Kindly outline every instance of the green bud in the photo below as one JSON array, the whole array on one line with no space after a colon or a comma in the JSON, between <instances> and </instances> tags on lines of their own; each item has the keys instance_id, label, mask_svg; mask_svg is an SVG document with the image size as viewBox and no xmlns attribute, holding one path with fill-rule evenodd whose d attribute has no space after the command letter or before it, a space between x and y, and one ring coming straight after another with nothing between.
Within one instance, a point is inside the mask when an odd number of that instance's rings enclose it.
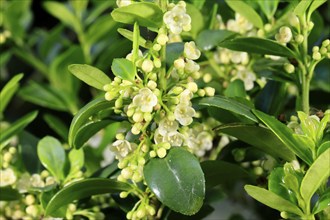
<instances>
[{"instance_id":1,"label":"green bud","mask_svg":"<svg viewBox=\"0 0 330 220\"><path fill-rule=\"evenodd\" d=\"M317 61L321 59L322 57L321 58L321 53L317 52L315 52L312 54L312 58Z\"/></svg>"},{"instance_id":2,"label":"green bud","mask_svg":"<svg viewBox=\"0 0 330 220\"><path fill-rule=\"evenodd\" d=\"M323 41L322 44L323 47L328 47L326 46L330 45L330 40L328 39L327 39Z\"/></svg>"},{"instance_id":3,"label":"green bud","mask_svg":"<svg viewBox=\"0 0 330 220\"><path fill-rule=\"evenodd\" d=\"M285 63L284 66L284 70L288 73L290 74L294 72L295 71L295 67L291 64L289 63Z\"/></svg>"},{"instance_id":4,"label":"green bud","mask_svg":"<svg viewBox=\"0 0 330 220\"><path fill-rule=\"evenodd\" d=\"M304 40L304 39L303 35L299 34L300 35L295 36L295 41L299 44L301 44Z\"/></svg>"},{"instance_id":5,"label":"green bud","mask_svg":"<svg viewBox=\"0 0 330 220\"><path fill-rule=\"evenodd\" d=\"M162 148L157 149L157 156L160 158L164 158L166 155L167 154L166 149L161 147Z\"/></svg>"},{"instance_id":6,"label":"green bud","mask_svg":"<svg viewBox=\"0 0 330 220\"><path fill-rule=\"evenodd\" d=\"M120 198L126 198L127 197L129 193L127 192L122 192L119 194Z\"/></svg>"},{"instance_id":7,"label":"green bud","mask_svg":"<svg viewBox=\"0 0 330 220\"><path fill-rule=\"evenodd\" d=\"M123 102L122 98L118 98L115 102L115 108L121 108L123 106Z\"/></svg>"}]
</instances>

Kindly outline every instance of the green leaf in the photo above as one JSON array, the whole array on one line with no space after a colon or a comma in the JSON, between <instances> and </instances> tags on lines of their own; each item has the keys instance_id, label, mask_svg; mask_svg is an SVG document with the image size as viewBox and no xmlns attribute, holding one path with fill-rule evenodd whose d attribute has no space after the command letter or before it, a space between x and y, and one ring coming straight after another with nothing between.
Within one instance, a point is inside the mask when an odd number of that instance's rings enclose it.
<instances>
[{"instance_id":1,"label":"green leaf","mask_svg":"<svg viewBox=\"0 0 330 220\"><path fill-rule=\"evenodd\" d=\"M284 211L296 214L300 216L304 215L302 211L295 205L289 201L279 196L274 193L262 188L255 186L249 185L245 185L245 189L249 195L258 201L268 206L281 212Z\"/></svg>"},{"instance_id":2,"label":"green leaf","mask_svg":"<svg viewBox=\"0 0 330 220\"><path fill-rule=\"evenodd\" d=\"M295 8L293 12L295 14L298 16L303 16L303 15L306 11L312 2L313 1L306 1L302 0L304 1L300 1L298 5Z\"/></svg>"},{"instance_id":3,"label":"green leaf","mask_svg":"<svg viewBox=\"0 0 330 220\"><path fill-rule=\"evenodd\" d=\"M5 130L0 130L1 135L0 136L0 142L1 144L13 136L18 134L19 133L29 124L37 117L38 112L36 111L29 113L19 119L12 124L11 123L10 127Z\"/></svg>"},{"instance_id":4,"label":"green leaf","mask_svg":"<svg viewBox=\"0 0 330 220\"><path fill-rule=\"evenodd\" d=\"M70 174L74 174L80 170L84 165L84 153L83 149L77 149L79 150L73 149L72 148L68 155L70 163L70 171L68 177Z\"/></svg>"},{"instance_id":5,"label":"green leaf","mask_svg":"<svg viewBox=\"0 0 330 220\"><path fill-rule=\"evenodd\" d=\"M320 155L328 149L330 149L330 141L326 141L320 145L317 151L317 156L319 156Z\"/></svg>"},{"instance_id":6,"label":"green leaf","mask_svg":"<svg viewBox=\"0 0 330 220\"><path fill-rule=\"evenodd\" d=\"M300 192L304 200L309 202L316 191L327 179L330 175L330 149L328 149L322 154L318 157L307 171L301 183Z\"/></svg>"},{"instance_id":7,"label":"green leaf","mask_svg":"<svg viewBox=\"0 0 330 220\"><path fill-rule=\"evenodd\" d=\"M135 76L135 71L134 64L130 61L124 58L117 58L113 60L112 64L111 69L114 75L124 80L126 80L133 81Z\"/></svg>"},{"instance_id":8,"label":"green leaf","mask_svg":"<svg viewBox=\"0 0 330 220\"><path fill-rule=\"evenodd\" d=\"M238 181L242 180L246 180L250 179L250 177L249 173L240 166L230 163L223 161L214 160L212 161L205 161L201 163L202 170L203 170L205 177L206 188L209 189L220 184L233 184Z\"/></svg>"},{"instance_id":9,"label":"green leaf","mask_svg":"<svg viewBox=\"0 0 330 220\"><path fill-rule=\"evenodd\" d=\"M111 79L103 72L97 68L89 65L83 64L73 64L68 67L68 68L70 72L78 78L83 81L87 84L95 88L103 91L103 86L107 84L111 83Z\"/></svg>"},{"instance_id":10,"label":"green leaf","mask_svg":"<svg viewBox=\"0 0 330 220\"><path fill-rule=\"evenodd\" d=\"M182 148L172 148L168 153L166 157L162 159L158 158L151 159L144 168L144 175L148 186L160 201L174 211L187 215L192 215L198 212L202 206L205 193L205 181L203 172L197 159L189 152Z\"/></svg>"},{"instance_id":11,"label":"green leaf","mask_svg":"<svg viewBox=\"0 0 330 220\"><path fill-rule=\"evenodd\" d=\"M63 140L67 140L68 134L68 129L64 122L59 118L53 115L49 114L45 114L43 117L46 122L50 128L52 128Z\"/></svg>"},{"instance_id":12,"label":"green leaf","mask_svg":"<svg viewBox=\"0 0 330 220\"><path fill-rule=\"evenodd\" d=\"M122 28L118 28L118 30L117 31L123 36L129 40L133 42L133 32L129 30ZM149 48L146 44L147 42L141 35L138 40L140 46L143 47L147 49Z\"/></svg>"},{"instance_id":13,"label":"green leaf","mask_svg":"<svg viewBox=\"0 0 330 220\"><path fill-rule=\"evenodd\" d=\"M310 15L319 7L327 1L328 0L314 0L310 5L309 9L308 10L308 14Z\"/></svg>"},{"instance_id":14,"label":"green leaf","mask_svg":"<svg viewBox=\"0 0 330 220\"><path fill-rule=\"evenodd\" d=\"M290 162L295 159L295 155L290 151L272 131L268 129L263 127L245 124L239 124L227 124L219 126L217 130L224 133L235 137L263 151L276 158L278 157Z\"/></svg>"},{"instance_id":15,"label":"green leaf","mask_svg":"<svg viewBox=\"0 0 330 220\"><path fill-rule=\"evenodd\" d=\"M284 145L309 165L312 163L311 151L301 142L293 137L293 133L292 132L288 127L277 120L275 118L268 115L262 112L256 110L252 110L255 115L273 132Z\"/></svg>"},{"instance_id":16,"label":"green leaf","mask_svg":"<svg viewBox=\"0 0 330 220\"><path fill-rule=\"evenodd\" d=\"M141 2L136 2L136 3L123 7L117 8L112 11L111 15L115 21L127 24L134 24L136 21L141 26L153 28L159 28L162 26L163 20L163 13L161 9L155 4L153 3Z\"/></svg>"},{"instance_id":17,"label":"green leaf","mask_svg":"<svg viewBox=\"0 0 330 220\"><path fill-rule=\"evenodd\" d=\"M278 167L271 171L271 172L268 178L268 187L269 191L270 191L285 199L294 203L295 203L295 198L293 194L286 188L284 180L285 175L283 167Z\"/></svg>"},{"instance_id":18,"label":"green leaf","mask_svg":"<svg viewBox=\"0 0 330 220\"><path fill-rule=\"evenodd\" d=\"M40 196L40 202L42 206L43 210L45 210L49 202L56 193L58 191L55 189L50 191L42 192ZM67 209L67 205L61 207L55 211L54 211L52 215L56 217L63 218L65 218Z\"/></svg>"},{"instance_id":19,"label":"green leaf","mask_svg":"<svg viewBox=\"0 0 330 220\"><path fill-rule=\"evenodd\" d=\"M119 25L116 21L114 21L112 17L108 15L103 15L105 16L100 17L95 21L94 21L88 29L86 34L86 38L88 42L89 45L91 45L95 44L105 37L108 37L114 33L115 33Z\"/></svg>"},{"instance_id":20,"label":"green leaf","mask_svg":"<svg viewBox=\"0 0 330 220\"><path fill-rule=\"evenodd\" d=\"M32 103L48 108L60 111L69 111L68 106L66 101L62 94L56 89L47 85L39 84L35 82L31 81L29 85L20 89L19 93L18 93L21 98Z\"/></svg>"},{"instance_id":21,"label":"green leaf","mask_svg":"<svg viewBox=\"0 0 330 220\"><path fill-rule=\"evenodd\" d=\"M194 24L191 26L191 30L189 31L192 35L193 38L196 38L199 32L203 29L204 25L204 18L200 11L194 5L187 3L186 5L186 9L187 13L191 18L191 24ZM184 32L183 33L184 35Z\"/></svg>"},{"instance_id":22,"label":"green leaf","mask_svg":"<svg viewBox=\"0 0 330 220\"><path fill-rule=\"evenodd\" d=\"M127 191L131 189L130 185L126 183L120 182L113 180L101 178L91 178L89 179L81 180L73 183L65 187L55 194L48 204L46 208L45 215L48 216L52 216L53 213L61 207L70 203L76 200L82 199L90 196L95 195L110 193L115 193L123 191Z\"/></svg>"},{"instance_id":23,"label":"green leaf","mask_svg":"<svg viewBox=\"0 0 330 220\"><path fill-rule=\"evenodd\" d=\"M72 28L77 32L81 31L81 25L79 19L75 16L73 12L72 12L62 3L52 1L48 1L43 3L44 8L52 15L58 19L64 24Z\"/></svg>"},{"instance_id":24,"label":"green leaf","mask_svg":"<svg viewBox=\"0 0 330 220\"><path fill-rule=\"evenodd\" d=\"M234 99L228 98L221 96L213 96L215 97L210 97L198 99L194 100L194 103L199 106L214 107L221 109L224 109L233 112L246 118L254 122L258 122L257 118L252 114L251 110L252 108L239 102Z\"/></svg>"},{"instance_id":25,"label":"green leaf","mask_svg":"<svg viewBox=\"0 0 330 220\"><path fill-rule=\"evenodd\" d=\"M230 82L228 86L224 92L224 95L227 97L240 97L245 98L247 95L244 85L243 81L239 79L237 79L231 82Z\"/></svg>"},{"instance_id":26,"label":"green leaf","mask_svg":"<svg viewBox=\"0 0 330 220\"><path fill-rule=\"evenodd\" d=\"M49 172L55 177L58 182L64 178L63 170L65 165L66 157L64 149L60 142L56 139L52 137L48 136L45 137L39 141L37 148L38 156L40 160L44 167L46 167Z\"/></svg>"},{"instance_id":27,"label":"green leaf","mask_svg":"<svg viewBox=\"0 0 330 220\"><path fill-rule=\"evenodd\" d=\"M76 115L74 117L71 123L69 131L69 135L68 140L69 146L74 146L74 142L77 134L80 128L89 123L93 121L92 116L93 116L97 115L100 111L108 109L114 107L114 101L108 101L103 98L99 98L90 102L78 111Z\"/></svg>"},{"instance_id":28,"label":"green leaf","mask_svg":"<svg viewBox=\"0 0 330 220\"><path fill-rule=\"evenodd\" d=\"M257 12L249 5L243 1L241 0L236 0L234 1L230 0L226 0L226 2L229 6L231 8L236 12L243 16L255 26L262 29L263 27L263 22L261 18Z\"/></svg>"},{"instance_id":29,"label":"green leaf","mask_svg":"<svg viewBox=\"0 0 330 220\"><path fill-rule=\"evenodd\" d=\"M1 102L0 109L0 120L1 118L3 113L8 104L15 93L19 87L19 81L23 78L24 74L17 74L19 75L15 75L2 89L0 93L0 98Z\"/></svg>"},{"instance_id":30,"label":"green leaf","mask_svg":"<svg viewBox=\"0 0 330 220\"><path fill-rule=\"evenodd\" d=\"M180 42L175 42L177 43L170 43L166 45L166 64L170 66L173 65L174 61L181 56L184 50L184 43Z\"/></svg>"},{"instance_id":31,"label":"green leaf","mask_svg":"<svg viewBox=\"0 0 330 220\"><path fill-rule=\"evenodd\" d=\"M27 171L31 174L36 173L40 173L41 171L42 166L37 154L37 145L39 141L40 140L33 135L27 132L24 131L20 133L19 137L19 141L20 145L19 146L20 152L22 159L22 161ZM31 161L35 161L32 164Z\"/></svg>"},{"instance_id":32,"label":"green leaf","mask_svg":"<svg viewBox=\"0 0 330 220\"><path fill-rule=\"evenodd\" d=\"M328 188L319 198L315 205L314 205L312 213L315 214L319 213L320 212L326 208L329 207L330 201L330 188Z\"/></svg>"},{"instance_id":33,"label":"green leaf","mask_svg":"<svg viewBox=\"0 0 330 220\"><path fill-rule=\"evenodd\" d=\"M0 187L0 201L10 201L19 200L21 197L20 193L17 190L10 187Z\"/></svg>"},{"instance_id":34,"label":"green leaf","mask_svg":"<svg viewBox=\"0 0 330 220\"><path fill-rule=\"evenodd\" d=\"M261 9L267 17L269 21L272 17L273 17L276 11L279 1L280 0L258 0L258 3Z\"/></svg>"},{"instance_id":35,"label":"green leaf","mask_svg":"<svg viewBox=\"0 0 330 220\"><path fill-rule=\"evenodd\" d=\"M86 124L81 127L77 132L75 136L73 141L72 146L77 149L81 148L89 139L99 131L107 126L113 122L114 121L108 120L102 120L98 121L94 121Z\"/></svg>"},{"instance_id":36,"label":"green leaf","mask_svg":"<svg viewBox=\"0 0 330 220\"><path fill-rule=\"evenodd\" d=\"M218 45L218 46L226 48L231 50L247 52L249 53L264 54L280 56L285 57L295 57L295 56L294 52L287 47L284 46L272 40L254 37L240 37L242 38L237 38L224 41Z\"/></svg>"},{"instance_id":37,"label":"green leaf","mask_svg":"<svg viewBox=\"0 0 330 220\"><path fill-rule=\"evenodd\" d=\"M211 50L212 49L217 46L222 42L226 40L230 39L238 35L238 33L226 30L202 30L204 31L200 32L196 40L196 43L199 48L205 51Z\"/></svg>"}]
</instances>

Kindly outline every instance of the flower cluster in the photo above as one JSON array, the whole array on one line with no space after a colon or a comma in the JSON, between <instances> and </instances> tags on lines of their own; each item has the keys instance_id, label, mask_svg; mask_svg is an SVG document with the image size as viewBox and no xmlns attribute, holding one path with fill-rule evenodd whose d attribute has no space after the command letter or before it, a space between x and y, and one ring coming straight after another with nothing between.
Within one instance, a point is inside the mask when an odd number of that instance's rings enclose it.
<instances>
[{"instance_id":1,"label":"flower cluster","mask_svg":"<svg viewBox=\"0 0 330 220\"><path fill-rule=\"evenodd\" d=\"M173 3L168 6L170 10L165 13L163 18L164 22L171 33L178 35L179 34L183 31L189 31L191 28L191 20L190 16L186 13L186 4L184 1L180 1L177 5L173 4Z\"/></svg>"}]
</instances>

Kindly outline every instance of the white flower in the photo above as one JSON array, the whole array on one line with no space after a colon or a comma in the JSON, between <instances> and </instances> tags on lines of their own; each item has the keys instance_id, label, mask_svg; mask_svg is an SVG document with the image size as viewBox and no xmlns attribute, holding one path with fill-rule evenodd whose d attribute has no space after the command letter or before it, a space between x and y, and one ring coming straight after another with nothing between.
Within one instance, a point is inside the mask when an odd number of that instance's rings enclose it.
<instances>
[{"instance_id":1,"label":"white flower","mask_svg":"<svg viewBox=\"0 0 330 220\"><path fill-rule=\"evenodd\" d=\"M175 133L174 131L174 133L170 135L168 134L163 137L163 142L171 143L169 144L172 146L181 146L184 140L184 136L180 133L176 131Z\"/></svg>"},{"instance_id":2,"label":"white flower","mask_svg":"<svg viewBox=\"0 0 330 220\"><path fill-rule=\"evenodd\" d=\"M185 72L189 73L193 73L199 71L200 67L199 64L198 64L195 62L189 59L188 60L187 58L186 63L184 68Z\"/></svg>"},{"instance_id":3,"label":"white flower","mask_svg":"<svg viewBox=\"0 0 330 220\"><path fill-rule=\"evenodd\" d=\"M163 136L167 135L171 135L175 134L179 126L177 122L175 121L171 121L166 118L162 119L159 123L159 133Z\"/></svg>"},{"instance_id":4,"label":"white flower","mask_svg":"<svg viewBox=\"0 0 330 220\"><path fill-rule=\"evenodd\" d=\"M135 144L131 144L131 143L125 140L117 140L110 146L110 150L115 153L117 159L119 159L119 160L124 158L131 152L136 148Z\"/></svg>"},{"instance_id":5,"label":"white flower","mask_svg":"<svg viewBox=\"0 0 330 220\"><path fill-rule=\"evenodd\" d=\"M290 28L286 26L279 28L279 33L275 35L275 39L279 42L285 44L291 41L292 37L292 33Z\"/></svg>"},{"instance_id":6,"label":"white flower","mask_svg":"<svg viewBox=\"0 0 330 220\"><path fill-rule=\"evenodd\" d=\"M133 104L136 106L140 107L140 110L143 112L152 112L154 106L156 106L158 102L157 96L148 88L143 88L141 89L140 89L138 94L133 98Z\"/></svg>"},{"instance_id":7,"label":"white flower","mask_svg":"<svg viewBox=\"0 0 330 220\"><path fill-rule=\"evenodd\" d=\"M181 103L176 106L174 111L174 115L176 119L181 125L186 126L192 123L193 119L192 118L195 114L195 110L191 107L188 105Z\"/></svg>"},{"instance_id":8,"label":"white flower","mask_svg":"<svg viewBox=\"0 0 330 220\"><path fill-rule=\"evenodd\" d=\"M246 52L241 52L233 51L231 54L231 61L236 64L242 63L243 64L247 64L249 60L248 55Z\"/></svg>"},{"instance_id":9,"label":"white flower","mask_svg":"<svg viewBox=\"0 0 330 220\"><path fill-rule=\"evenodd\" d=\"M194 126L194 127L188 130L189 131L185 133L185 143L191 150L194 154L200 157L204 156L206 151L210 150L212 148L213 144L213 138L211 134L209 132L205 131L200 131L199 127L198 126Z\"/></svg>"},{"instance_id":10,"label":"white flower","mask_svg":"<svg viewBox=\"0 0 330 220\"><path fill-rule=\"evenodd\" d=\"M180 98L180 103L183 104L187 105L191 105L190 99L193 97L193 93L188 89L185 89L182 93L181 91Z\"/></svg>"},{"instance_id":11,"label":"white flower","mask_svg":"<svg viewBox=\"0 0 330 220\"><path fill-rule=\"evenodd\" d=\"M16 176L14 172L11 168L8 168L4 170L0 170L0 187L2 187L14 184L15 183L17 178L16 177Z\"/></svg>"},{"instance_id":12,"label":"white flower","mask_svg":"<svg viewBox=\"0 0 330 220\"><path fill-rule=\"evenodd\" d=\"M116 3L118 7L122 7L127 6L133 3L132 2L131 0L117 0Z\"/></svg>"},{"instance_id":13,"label":"white flower","mask_svg":"<svg viewBox=\"0 0 330 220\"><path fill-rule=\"evenodd\" d=\"M185 5L183 1L180 1L179 4L175 5L171 10L166 12L163 17L164 22L173 34L179 34L183 31L181 30L189 31L191 27L191 20L190 16L186 13L186 9Z\"/></svg>"},{"instance_id":14,"label":"white flower","mask_svg":"<svg viewBox=\"0 0 330 220\"><path fill-rule=\"evenodd\" d=\"M254 82L256 79L256 78L255 74L251 71L244 68L237 68L239 69L237 73L237 78L241 79L244 83L244 86L247 91L251 90L254 86Z\"/></svg>"},{"instance_id":15,"label":"white flower","mask_svg":"<svg viewBox=\"0 0 330 220\"><path fill-rule=\"evenodd\" d=\"M235 15L235 20L231 19L228 20L227 25L227 29L232 31L241 33L241 34L245 33L253 28L253 24L249 22L248 21L246 18L237 13Z\"/></svg>"},{"instance_id":16,"label":"white flower","mask_svg":"<svg viewBox=\"0 0 330 220\"><path fill-rule=\"evenodd\" d=\"M194 60L198 59L200 57L201 53L197 48L195 44L195 42L191 41L192 42L188 42L184 44L184 56L189 59Z\"/></svg>"},{"instance_id":17,"label":"white flower","mask_svg":"<svg viewBox=\"0 0 330 220\"><path fill-rule=\"evenodd\" d=\"M33 174L30 178L31 185L34 187L44 187L45 185L45 184L42 179L40 175L38 174Z\"/></svg>"},{"instance_id":18,"label":"white flower","mask_svg":"<svg viewBox=\"0 0 330 220\"><path fill-rule=\"evenodd\" d=\"M132 55L133 55L131 51L128 55L127 53L126 59L130 60L131 62L132 60ZM138 53L138 58L143 58L143 54L141 50L139 48Z\"/></svg>"}]
</instances>

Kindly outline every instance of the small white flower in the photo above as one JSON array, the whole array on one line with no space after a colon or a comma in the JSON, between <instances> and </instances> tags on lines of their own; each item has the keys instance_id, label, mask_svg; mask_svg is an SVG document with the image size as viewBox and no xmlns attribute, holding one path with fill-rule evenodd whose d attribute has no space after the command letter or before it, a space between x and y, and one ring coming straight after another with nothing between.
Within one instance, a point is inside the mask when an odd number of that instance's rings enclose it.
<instances>
[{"instance_id":1,"label":"small white flower","mask_svg":"<svg viewBox=\"0 0 330 220\"><path fill-rule=\"evenodd\" d=\"M186 62L184 69L185 71L186 72L191 74L192 73L199 71L200 67L199 64L198 64L195 62L189 59L187 59Z\"/></svg>"},{"instance_id":2,"label":"small white flower","mask_svg":"<svg viewBox=\"0 0 330 220\"><path fill-rule=\"evenodd\" d=\"M159 133L163 136L167 135L171 135L175 134L179 126L177 122L175 121L171 121L166 118L162 119L159 123Z\"/></svg>"},{"instance_id":3,"label":"small white flower","mask_svg":"<svg viewBox=\"0 0 330 220\"><path fill-rule=\"evenodd\" d=\"M132 2L131 0L117 0L116 3L118 7L122 7L127 6L133 3Z\"/></svg>"},{"instance_id":4,"label":"small white flower","mask_svg":"<svg viewBox=\"0 0 330 220\"><path fill-rule=\"evenodd\" d=\"M247 91L251 90L254 86L254 82L256 79L256 78L255 74L251 71L244 68L240 68L237 72L237 78L241 79L244 83L244 86Z\"/></svg>"},{"instance_id":5,"label":"small white flower","mask_svg":"<svg viewBox=\"0 0 330 220\"><path fill-rule=\"evenodd\" d=\"M132 52L131 52L126 56L126 60L127 59L131 61L132 61ZM138 58L143 58L143 54L141 50L138 50Z\"/></svg>"},{"instance_id":6,"label":"small white flower","mask_svg":"<svg viewBox=\"0 0 330 220\"><path fill-rule=\"evenodd\" d=\"M176 106L174 111L174 115L176 119L181 125L186 126L192 123L193 119L192 118L195 114L195 110L191 107L188 105L181 103Z\"/></svg>"},{"instance_id":7,"label":"small white flower","mask_svg":"<svg viewBox=\"0 0 330 220\"><path fill-rule=\"evenodd\" d=\"M246 52L241 52L233 51L231 54L231 61L236 64L242 63L243 64L247 64L249 60L248 55Z\"/></svg>"},{"instance_id":8,"label":"small white flower","mask_svg":"<svg viewBox=\"0 0 330 220\"><path fill-rule=\"evenodd\" d=\"M279 28L279 33L275 35L275 39L279 42L284 44L290 42L292 38L292 33L290 28L286 26Z\"/></svg>"},{"instance_id":9,"label":"small white flower","mask_svg":"<svg viewBox=\"0 0 330 220\"><path fill-rule=\"evenodd\" d=\"M115 153L117 159L119 159L119 160L124 158L131 152L136 148L135 144L131 144L131 143L125 140L117 140L111 145L110 150Z\"/></svg>"},{"instance_id":10,"label":"small white flower","mask_svg":"<svg viewBox=\"0 0 330 220\"><path fill-rule=\"evenodd\" d=\"M200 57L201 53L197 48L195 44L195 42L191 41L192 42L188 42L184 44L184 56L189 59L193 60L197 60Z\"/></svg>"},{"instance_id":11,"label":"small white flower","mask_svg":"<svg viewBox=\"0 0 330 220\"><path fill-rule=\"evenodd\" d=\"M171 143L169 144L172 146L182 146L182 144L184 140L184 136L180 133L176 131L177 132L175 132L170 135L168 134L163 137L163 142Z\"/></svg>"},{"instance_id":12,"label":"small white flower","mask_svg":"<svg viewBox=\"0 0 330 220\"><path fill-rule=\"evenodd\" d=\"M8 168L4 170L0 170L0 187L2 187L14 184L15 183L17 178L16 177L16 176L14 172L11 168Z\"/></svg>"},{"instance_id":13,"label":"small white flower","mask_svg":"<svg viewBox=\"0 0 330 220\"><path fill-rule=\"evenodd\" d=\"M253 24L249 22L246 18L237 13L235 15L235 20L233 19L229 19L227 23L227 29L231 31L237 32L242 34L247 32L251 30L253 28Z\"/></svg>"},{"instance_id":14,"label":"small white flower","mask_svg":"<svg viewBox=\"0 0 330 220\"><path fill-rule=\"evenodd\" d=\"M184 28L186 32L187 31L188 31L191 24L191 19L189 15L186 12L185 4L181 4L179 1L179 4L175 5L170 11L168 11L165 13L163 18L164 22L173 34L180 34Z\"/></svg>"},{"instance_id":15,"label":"small white flower","mask_svg":"<svg viewBox=\"0 0 330 220\"><path fill-rule=\"evenodd\" d=\"M44 187L45 185L45 184L42 179L40 175L38 174L33 174L30 178L31 185L34 187Z\"/></svg>"},{"instance_id":16,"label":"small white flower","mask_svg":"<svg viewBox=\"0 0 330 220\"><path fill-rule=\"evenodd\" d=\"M152 112L154 106L156 106L158 102L157 96L148 88L143 88L141 89L140 89L138 94L133 98L133 104L138 107L140 107L140 110L143 112Z\"/></svg>"},{"instance_id":17,"label":"small white flower","mask_svg":"<svg viewBox=\"0 0 330 220\"><path fill-rule=\"evenodd\" d=\"M180 98L180 103L183 104L187 105L191 105L190 99L193 97L193 93L188 89L185 89L182 93L181 91Z\"/></svg>"}]
</instances>

